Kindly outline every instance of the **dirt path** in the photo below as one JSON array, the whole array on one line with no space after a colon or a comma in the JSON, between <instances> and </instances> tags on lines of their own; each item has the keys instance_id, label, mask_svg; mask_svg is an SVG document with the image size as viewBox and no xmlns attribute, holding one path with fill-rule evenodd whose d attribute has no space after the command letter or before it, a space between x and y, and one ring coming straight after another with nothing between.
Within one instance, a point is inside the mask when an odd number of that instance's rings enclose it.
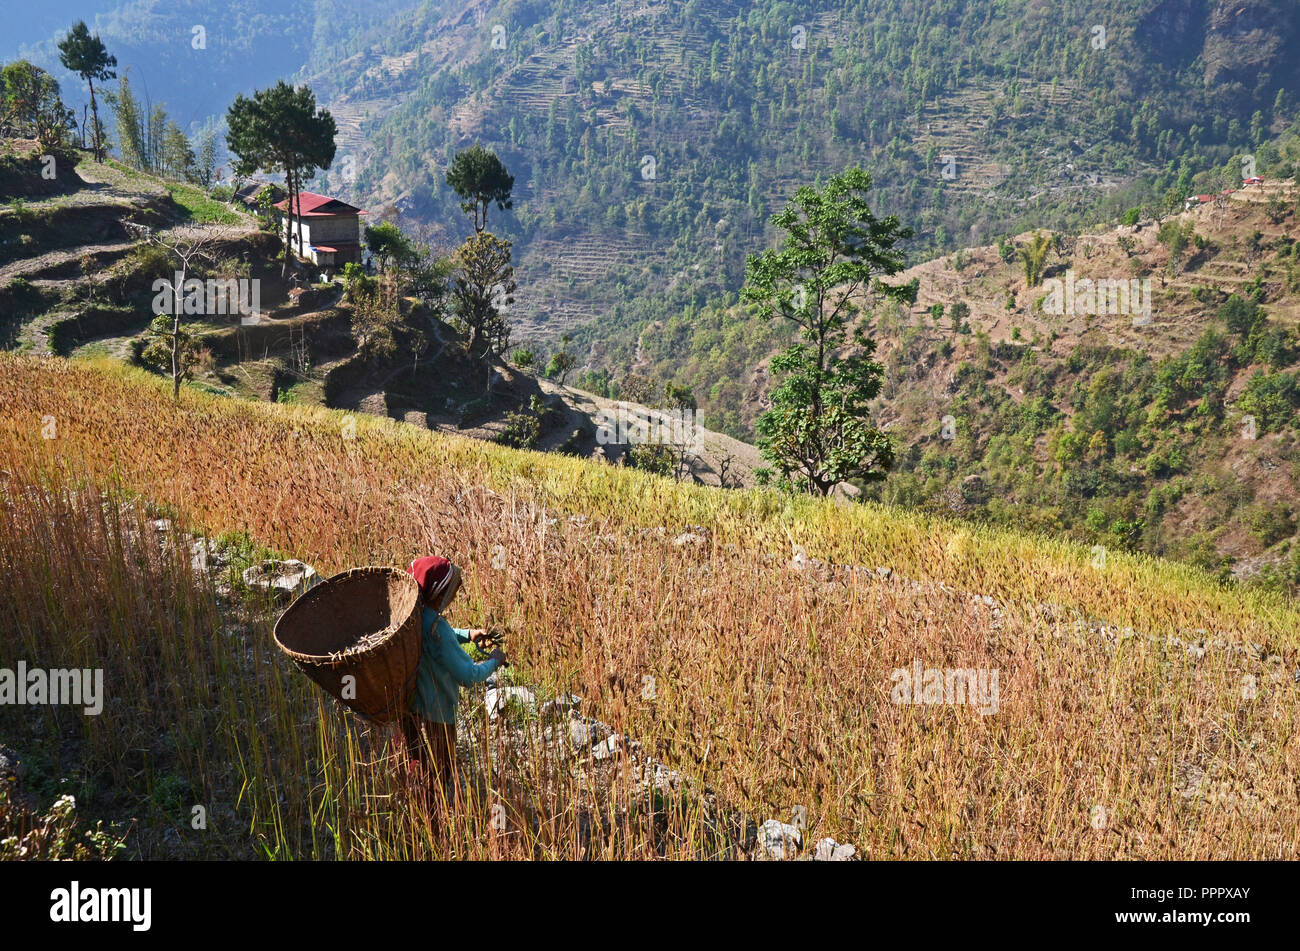
<instances>
[{"instance_id":1,"label":"dirt path","mask_svg":"<svg viewBox=\"0 0 1300 951\"><path fill-rule=\"evenodd\" d=\"M695 424L693 430L694 436L693 453L697 461L694 466L695 477L705 485L719 485L721 472L725 463L728 485L754 485L754 470L765 464L755 446ZM564 402L568 415L563 427L544 440L538 448L551 449L565 442L575 429L580 429L588 421L598 426L602 412L615 419L620 411L620 402L539 377L538 384L546 395L559 397ZM627 445L610 446L609 454L612 459L622 455ZM646 411L635 404L627 404L635 410Z\"/></svg>"}]
</instances>

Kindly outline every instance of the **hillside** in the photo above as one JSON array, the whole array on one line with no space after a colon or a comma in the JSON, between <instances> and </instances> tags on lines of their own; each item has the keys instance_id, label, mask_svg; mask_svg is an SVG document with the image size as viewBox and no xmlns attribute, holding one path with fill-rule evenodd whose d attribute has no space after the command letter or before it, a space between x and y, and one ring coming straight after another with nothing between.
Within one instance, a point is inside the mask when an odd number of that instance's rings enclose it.
<instances>
[{"instance_id":1,"label":"hillside","mask_svg":"<svg viewBox=\"0 0 1300 951\"><path fill-rule=\"evenodd\" d=\"M361 35L343 58L313 63L307 75L340 119L346 173L328 172L325 181L406 224L446 231L459 215L440 175L453 152L476 140L494 147L517 175L516 208L495 226L518 242L522 281L515 317L524 337L552 340L562 330L595 321L594 339L628 340L643 324L740 289L745 255L766 238L766 220L800 184L859 163L876 177L881 213L896 213L918 233L909 250L921 257L1040 226L1074 229L1107 220L1139 202L1158 203L1186 177L1240 163L1241 154L1266 156L1267 141L1291 120L1300 77L1285 50L1300 40L1300 22L1293 7L1277 0L1145 0L1136 4L1095 0L1066 4L969 2L773 3L478 2L428 5L395 13L384 29Z\"/></svg>"},{"instance_id":2,"label":"hillside","mask_svg":"<svg viewBox=\"0 0 1300 951\"><path fill-rule=\"evenodd\" d=\"M212 252L196 274L256 280L263 313L250 325L233 316L217 315L184 322L199 354L189 383L218 395L348 409L394 418L419 426L494 440L504 436L514 417L538 398L545 408L537 416L537 447L587 457L599 451L608 462L625 464L630 445L607 443L599 430L621 409L613 400L543 379L495 357L484 362L468 358L465 337L417 299L402 303L414 323L426 329L430 344L417 360L372 358L358 344L353 307L340 280L317 283L307 267L297 263L286 280L273 260L278 240L238 205L214 199L201 188L138 172L113 161L101 166L74 153L62 158L69 170L49 183L38 174L40 164L31 142L0 142L7 154L0 180L0 195L17 199L0 211L0 345L28 353L79 357L108 356L138 364L148 340L155 279L171 279L175 262L128 231L129 224L148 224L161 239L209 237ZM692 424L689 477L705 484L750 485L760 461L752 445ZM621 411L653 419L654 410L625 400Z\"/></svg>"},{"instance_id":3,"label":"hillside","mask_svg":"<svg viewBox=\"0 0 1300 951\"><path fill-rule=\"evenodd\" d=\"M1193 176L1237 166L1246 155L1268 161L1271 138L1293 120L1300 73L1286 51L1300 42L1300 17L1286 0L1082 0L1065 5L987 0L759 3L478 0L465 4L387 0L360 8L328 0L273 0L267 4L124 0L95 8L73 1L15 16L12 55L28 55L55 75L76 112L85 85L57 64L55 17L88 16L135 84L193 135L219 128L231 99L288 74L311 84L340 123L339 156L318 186L435 237L453 234L460 214L441 176L453 151L480 140L498 150L517 175L515 210L493 225L517 242L522 279L514 316L523 337L545 341L595 321L610 341L627 344L646 323L739 290L745 255L766 236L766 219L802 183L859 163L876 174L882 211L897 214L917 229L912 254L926 256L1037 227L1076 230L1106 221L1138 203L1158 204Z\"/></svg>"},{"instance_id":4,"label":"hillside","mask_svg":"<svg viewBox=\"0 0 1300 951\"><path fill-rule=\"evenodd\" d=\"M903 512L899 509L688 486L634 471L492 445L336 411L227 400L187 390L178 405L160 382L116 364L0 355L0 596L4 649L46 665L105 666L114 715L88 719L57 709L32 732L12 706L0 707L0 727L34 764L26 781L34 798L72 791L83 823L141 817L122 839L130 854L304 857L744 857L726 842L774 816L799 823L804 838L851 842L863 858L1293 858L1297 830L1295 700L1300 615L1277 598L1224 589L1195 569L1118 553L1099 563L1087 548ZM387 734L341 715L270 646L274 605L237 595L225 580L268 546L332 572L359 563L400 564L432 548L465 565L467 591L456 621L507 629L514 663L509 683L535 685L539 701L569 694L624 738L600 756L556 759L523 709L489 720L480 696L466 695L463 757L475 792L463 823L430 837L395 836L405 811L389 803ZM899 704L892 671L948 664L999 672L995 717L972 706ZM198 532L231 557L230 571L209 569ZM207 803L213 827L194 833L188 819L192 802ZM101 571L64 574L64 566L92 558ZM174 712L164 725L152 715L161 702Z\"/></svg>"},{"instance_id":5,"label":"hillside","mask_svg":"<svg viewBox=\"0 0 1300 951\"><path fill-rule=\"evenodd\" d=\"M1083 542L1186 559L1218 572L1295 591L1300 582L1296 487L1300 482L1300 248L1296 182L1267 180L1186 212L1078 233L1053 232L1041 284L1029 287L1018 251L1031 245L1034 232L938 257L904 270L896 279L919 282L915 306L879 308L864 324L878 345L886 382L872 412L895 438L897 461L890 479L868 491L875 497L1011 526L1027 524ZM684 383L701 395L701 419L720 430L747 438L773 384L767 360L790 341L788 328L751 317L738 307L694 309L649 326L637 338L635 370ZM1048 282L1071 278L1140 282L1130 312L1145 298L1151 314L1118 313L1119 297L1089 308L1080 282L1076 313L1053 313ZM957 330L953 308L966 308Z\"/></svg>"}]
</instances>

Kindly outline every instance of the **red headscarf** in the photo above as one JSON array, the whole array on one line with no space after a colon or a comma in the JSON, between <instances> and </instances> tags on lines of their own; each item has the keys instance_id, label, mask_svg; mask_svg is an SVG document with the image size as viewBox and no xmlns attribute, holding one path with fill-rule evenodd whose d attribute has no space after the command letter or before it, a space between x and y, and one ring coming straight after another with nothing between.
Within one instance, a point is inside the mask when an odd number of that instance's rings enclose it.
<instances>
[{"instance_id":1,"label":"red headscarf","mask_svg":"<svg viewBox=\"0 0 1300 951\"><path fill-rule=\"evenodd\" d=\"M440 593L452 574L452 563L446 558L439 556L427 556L414 560L407 570L417 582L423 598L427 599Z\"/></svg>"}]
</instances>

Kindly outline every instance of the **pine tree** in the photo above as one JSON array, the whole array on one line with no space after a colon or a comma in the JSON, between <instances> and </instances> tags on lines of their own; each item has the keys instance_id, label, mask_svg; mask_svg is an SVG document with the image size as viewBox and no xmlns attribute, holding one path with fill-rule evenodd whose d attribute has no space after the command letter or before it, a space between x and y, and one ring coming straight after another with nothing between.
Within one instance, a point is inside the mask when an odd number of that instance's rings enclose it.
<instances>
[{"instance_id":1,"label":"pine tree","mask_svg":"<svg viewBox=\"0 0 1300 951\"><path fill-rule=\"evenodd\" d=\"M101 133L102 127L99 120L94 85L94 79L104 80L115 78L116 58L108 53L104 45L97 35L91 35L84 21L79 21L58 45L62 65L88 82L91 101L92 115L93 152L96 162L102 162L104 154Z\"/></svg>"}]
</instances>

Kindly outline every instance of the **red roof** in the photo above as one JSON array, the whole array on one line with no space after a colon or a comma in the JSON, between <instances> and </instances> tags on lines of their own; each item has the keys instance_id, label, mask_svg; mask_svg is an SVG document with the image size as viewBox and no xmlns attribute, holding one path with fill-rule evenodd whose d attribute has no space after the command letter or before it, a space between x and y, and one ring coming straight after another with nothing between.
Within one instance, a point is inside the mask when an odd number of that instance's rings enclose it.
<instances>
[{"instance_id":1,"label":"red roof","mask_svg":"<svg viewBox=\"0 0 1300 951\"><path fill-rule=\"evenodd\" d=\"M305 191L299 194L294 214L299 217L354 216L368 214L340 200ZM281 210L287 210L289 198L274 205Z\"/></svg>"},{"instance_id":2,"label":"red roof","mask_svg":"<svg viewBox=\"0 0 1300 951\"><path fill-rule=\"evenodd\" d=\"M327 246L314 244L310 245L312 249L319 252L338 253L345 249L351 250L360 247L359 242L351 242L349 243L339 243L334 246Z\"/></svg>"}]
</instances>

